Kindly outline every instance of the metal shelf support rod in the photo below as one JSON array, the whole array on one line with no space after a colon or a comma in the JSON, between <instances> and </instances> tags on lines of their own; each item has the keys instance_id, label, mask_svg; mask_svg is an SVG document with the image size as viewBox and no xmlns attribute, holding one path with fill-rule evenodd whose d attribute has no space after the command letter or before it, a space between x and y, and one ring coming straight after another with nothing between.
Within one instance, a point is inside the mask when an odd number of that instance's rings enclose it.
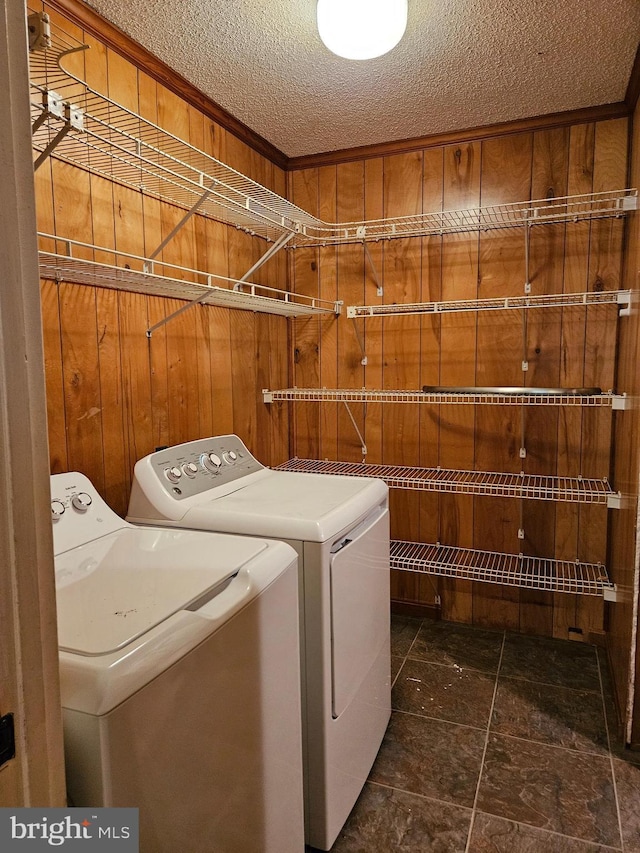
<instances>
[{"instance_id":1,"label":"metal shelf support rod","mask_svg":"<svg viewBox=\"0 0 640 853\"><path fill-rule=\"evenodd\" d=\"M184 226L189 220L211 196L215 182L208 188L187 212L183 217L150 255L150 259L156 258L163 249ZM147 271L153 271L151 269Z\"/></svg>"},{"instance_id":2,"label":"metal shelf support rod","mask_svg":"<svg viewBox=\"0 0 640 853\"><path fill-rule=\"evenodd\" d=\"M241 282L245 281L258 269L290 241L294 237L294 232L289 232L281 235L267 250L261 257L239 280Z\"/></svg>"},{"instance_id":3,"label":"metal shelf support rod","mask_svg":"<svg viewBox=\"0 0 640 853\"><path fill-rule=\"evenodd\" d=\"M363 463L368 452L367 449L366 444L358 426L352 413L349 404L345 401L343 401L348 414L361 444L361 449L363 456Z\"/></svg>"},{"instance_id":4,"label":"metal shelf support rod","mask_svg":"<svg viewBox=\"0 0 640 853\"><path fill-rule=\"evenodd\" d=\"M267 260L293 237L293 234L288 233L282 235L246 273L238 282L246 281L254 271L264 264ZM210 295L208 291L206 291L198 297L170 314L157 323L147 329L146 336L150 339L154 331L163 326L193 306L202 302ZM233 288L237 289L238 285Z\"/></svg>"},{"instance_id":5,"label":"metal shelf support rod","mask_svg":"<svg viewBox=\"0 0 640 853\"><path fill-rule=\"evenodd\" d=\"M56 135L45 148L34 162L34 173L38 169L67 134L71 130L71 126L70 122L66 122Z\"/></svg>"},{"instance_id":6,"label":"metal shelf support rod","mask_svg":"<svg viewBox=\"0 0 640 853\"><path fill-rule=\"evenodd\" d=\"M363 245L365 253L366 258L370 266L373 277L377 287L377 296L383 296L383 287L380 281L376 267L368 247L367 243L363 241Z\"/></svg>"}]
</instances>

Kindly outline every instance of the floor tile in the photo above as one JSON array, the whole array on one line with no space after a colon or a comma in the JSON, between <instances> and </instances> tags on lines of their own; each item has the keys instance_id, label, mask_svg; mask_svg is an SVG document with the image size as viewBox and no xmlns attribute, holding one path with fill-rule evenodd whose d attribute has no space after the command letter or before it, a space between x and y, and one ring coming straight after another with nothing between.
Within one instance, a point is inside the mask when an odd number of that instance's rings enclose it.
<instances>
[{"instance_id":1,"label":"floor tile","mask_svg":"<svg viewBox=\"0 0 640 853\"><path fill-rule=\"evenodd\" d=\"M456 665L465 669L470 668L490 672L496 672L500 657L504 632L477 629L470 626L441 621L425 620L417 636L410 653L411 657L436 663Z\"/></svg>"},{"instance_id":2,"label":"floor tile","mask_svg":"<svg viewBox=\"0 0 640 853\"><path fill-rule=\"evenodd\" d=\"M500 676L520 678L537 682L555 684L576 689L591 690L600 693L600 681L595 647L581 643L547 638L513 634L506 634L500 670Z\"/></svg>"},{"instance_id":3,"label":"floor tile","mask_svg":"<svg viewBox=\"0 0 640 853\"><path fill-rule=\"evenodd\" d=\"M601 694L597 693L572 689L516 679L499 678L498 687L491 725L491 731L586 752L608 755L608 739Z\"/></svg>"},{"instance_id":4,"label":"floor tile","mask_svg":"<svg viewBox=\"0 0 640 853\"><path fill-rule=\"evenodd\" d=\"M439 802L371 783L367 783L346 824L332 848L330 853L419 853L426 850L432 853L464 853L470 824L471 810Z\"/></svg>"},{"instance_id":5,"label":"floor tile","mask_svg":"<svg viewBox=\"0 0 640 853\"><path fill-rule=\"evenodd\" d=\"M622 832L626 853L638 853L640 849L640 767L635 764L615 759L613 763L620 813Z\"/></svg>"},{"instance_id":6,"label":"floor tile","mask_svg":"<svg viewBox=\"0 0 640 853\"><path fill-rule=\"evenodd\" d=\"M607 853L620 848L614 848L577 840L522 824L478 812L475 817L468 853Z\"/></svg>"},{"instance_id":7,"label":"floor tile","mask_svg":"<svg viewBox=\"0 0 640 853\"><path fill-rule=\"evenodd\" d=\"M495 683L495 676L482 672L464 669L457 666L446 666L408 658L394 686L392 694L392 708L485 729L488 723Z\"/></svg>"},{"instance_id":8,"label":"floor tile","mask_svg":"<svg viewBox=\"0 0 640 853\"><path fill-rule=\"evenodd\" d=\"M469 807L473 805L484 747L485 733L480 730L401 712L393 712L389 726L370 775L370 780L402 790Z\"/></svg>"},{"instance_id":9,"label":"floor tile","mask_svg":"<svg viewBox=\"0 0 640 853\"><path fill-rule=\"evenodd\" d=\"M477 805L481 811L602 845L619 846L620 841L613 783L609 758L577 752L499 735L490 735Z\"/></svg>"},{"instance_id":10,"label":"floor tile","mask_svg":"<svg viewBox=\"0 0 640 853\"><path fill-rule=\"evenodd\" d=\"M395 656L405 657L407 654L416 636L423 620L410 617L399 616L392 614L391 619L391 654Z\"/></svg>"}]
</instances>

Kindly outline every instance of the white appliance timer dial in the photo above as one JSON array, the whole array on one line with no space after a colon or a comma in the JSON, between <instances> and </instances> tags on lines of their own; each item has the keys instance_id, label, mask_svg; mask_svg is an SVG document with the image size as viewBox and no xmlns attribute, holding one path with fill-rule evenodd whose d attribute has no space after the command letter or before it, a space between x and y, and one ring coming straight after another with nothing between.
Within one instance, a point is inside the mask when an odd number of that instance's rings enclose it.
<instances>
[{"instance_id":1,"label":"white appliance timer dial","mask_svg":"<svg viewBox=\"0 0 640 853\"><path fill-rule=\"evenodd\" d=\"M210 472L217 473L222 463L220 457L214 453L203 453L200 460L203 467Z\"/></svg>"},{"instance_id":2,"label":"white appliance timer dial","mask_svg":"<svg viewBox=\"0 0 640 853\"><path fill-rule=\"evenodd\" d=\"M65 506L63 502L59 500L55 499L51 501L51 512L53 520L57 520L64 514L65 510Z\"/></svg>"},{"instance_id":3,"label":"white appliance timer dial","mask_svg":"<svg viewBox=\"0 0 640 853\"><path fill-rule=\"evenodd\" d=\"M86 512L92 504L92 499L90 495L86 493L82 493L73 494L71 501L73 508L80 512Z\"/></svg>"},{"instance_id":4,"label":"white appliance timer dial","mask_svg":"<svg viewBox=\"0 0 640 853\"><path fill-rule=\"evenodd\" d=\"M168 481L175 484L181 479L182 473L181 469L175 466L165 469L164 473Z\"/></svg>"}]
</instances>

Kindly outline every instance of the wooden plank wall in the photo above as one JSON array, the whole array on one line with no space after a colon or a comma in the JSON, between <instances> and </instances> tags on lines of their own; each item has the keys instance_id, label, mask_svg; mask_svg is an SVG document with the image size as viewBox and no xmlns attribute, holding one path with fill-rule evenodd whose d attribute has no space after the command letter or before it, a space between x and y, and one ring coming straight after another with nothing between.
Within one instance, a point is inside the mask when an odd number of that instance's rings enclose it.
<instances>
[{"instance_id":1,"label":"wooden plank wall","mask_svg":"<svg viewBox=\"0 0 640 853\"><path fill-rule=\"evenodd\" d=\"M521 311L357 320L368 358L364 367L353 319L296 322L292 339L295 384L301 386L419 389L423 384L458 385L600 386L604 391L615 387L616 307L530 310L525 330ZM509 135L297 171L289 175L289 195L295 203L339 221L460 208L620 188L626 185L628 120L617 119ZM499 407L356 405L353 412L366 439L369 462L557 475L610 476L611 412ZM474 234L395 240L370 246L385 293L380 298L361 246L295 250L290 267L292 290L342 299L346 305L521 295L525 279L524 234L506 230ZM392 537L543 556L605 562L608 516L605 508L512 499L412 493L398 490L391 493ZM431 605L440 596L443 618L559 637L594 639L603 633L604 608L601 599L527 591L511 587L432 578L396 571L391 592L395 600ZM532 230L530 279L533 294L620 288L621 282L623 222L608 220L592 224L542 226ZM339 404L293 404L292 451L296 456L345 460L361 459L360 442ZM526 458L520 459L521 435L524 429Z\"/></svg>"},{"instance_id":2,"label":"wooden plank wall","mask_svg":"<svg viewBox=\"0 0 640 853\"><path fill-rule=\"evenodd\" d=\"M265 464L277 464L288 457L288 411L264 406L259 391L264 387L285 387L288 383L287 319L197 305L146 339L146 329L182 305L182 301L43 280L42 291L51 471L79 470L88 475L116 512L126 512L134 462L157 446L235 431ZM184 214L181 210L51 158L35 173L39 231L144 256L150 255ZM77 70L93 87L284 196L285 173L122 58L48 9L55 26L91 47L76 58ZM266 242L196 215L163 250L161 260L222 275L241 277L267 248ZM286 258L281 254L264 266L255 280L274 287L286 288ZM95 260L111 261L108 255Z\"/></svg>"},{"instance_id":3,"label":"wooden plank wall","mask_svg":"<svg viewBox=\"0 0 640 853\"><path fill-rule=\"evenodd\" d=\"M640 530L637 525L638 499L640 492L640 414L637 409L616 413L615 420L614 471L617 485L627 497L626 507L611 517L611 544L610 565L619 586L621 600L610 608L609 633L608 645L616 694L623 720L628 717L632 732L625 734L636 749L640 746L640 695L636 630L638 603L633 594L640 569ZM635 310L620 326L617 385L637 400L640 396L640 315L636 301ZM625 250L625 265L624 286L637 291L640 286L640 214L636 212L630 220ZM637 105L633 121L632 151L630 175L630 186L640 185L640 105ZM635 689L630 680L635 673Z\"/></svg>"}]
</instances>

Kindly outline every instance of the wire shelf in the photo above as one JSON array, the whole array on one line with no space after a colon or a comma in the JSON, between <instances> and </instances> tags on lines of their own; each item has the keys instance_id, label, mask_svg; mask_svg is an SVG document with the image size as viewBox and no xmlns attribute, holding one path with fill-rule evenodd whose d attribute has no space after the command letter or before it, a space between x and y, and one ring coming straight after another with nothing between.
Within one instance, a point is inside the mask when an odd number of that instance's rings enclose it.
<instances>
[{"instance_id":1,"label":"wire shelf","mask_svg":"<svg viewBox=\"0 0 640 853\"><path fill-rule=\"evenodd\" d=\"M294 458L278 466L276 470L325 474L335 474L383 479L392 488L460 494L597 504L618 508L620 501L620 494L613 491L607 480L534 475L418 467L328 461Z\"/></svg>"},{"instance_id":2,"label":"wire shelf","mask_svg":"<svg viewBox=\"0 0 640 853\"><path fill-rule=\"evenodd\" d=\"M567 222L575 222L623 216L637 207L637 192L634 188L604 192L493 205L469 209L422 213L401 217L333 224L323 223L312 228L303 227L290 247L334 245L399 238L442 235Z\"/></svg>"},{"instance_id":3,"label":"wire shelf","mask_svg":"<svg viewBox=\"0 0 640 853\"><path fill-rule=\"evenodd\" d=\"M420 314L436 314L490 310L507 310L590 305L597 304L615 304L629 307L631 299L631 290L621 290L617 291L604 291L495 298L489 298L473 300L458 300L418 303L347 306L346 313L349 318L384 316L398 316Z\"/></svg>"},{"instance_id":4,"label":"wire shelf","mask_svg":"<svg viewBox=\"0 0 640 853\"><path fill-rule=\"evenodd\" d=\"M566 561L520 555L470 549L434 544L416 543L396 540L391 542L391 568L411 572L420 572L458 579L506 585L535 590L597 596L602 596L614 589L604 565L598 564Z\"/></svg>"},{"instance_id":5,"label":"wire shelf","mask_svg":"<svg viewBox=\"0 0 640 853\"><path fill-rule=\"evenodd\" d=\"M77 75L64 67L69 55L87 48L52 26L52 45L48 50L30 52L31 100L34 149L41 154L52 151L60 159L186 209L196 206L200 213L272 242L285 233L296 235L289 246L317 246L517 227L555 222L570 222L623 216L637 206L637 191L628 189L551 199L545 199L358 222L328 223L312 215L277 194L86 85Z\"/></svg>"},{"instance_id":6,"label":"wire shelf","mask_svg":"<svg viewBox=\"0 0 640 853\"><path fill-rule=\"evenodd\" d=\"M493 393L485 392L475 393L471 391L449 392L428 392L400 390L344 389L328 389L290 388L277 390L263 389L263 402L268 403L285 401L300 402L380 403L408 404L489 405L598 407L626 408L626 396L610 393L589 394L535 393L527 393L517 394L497 392Z\"/></svg>"},{"instance_id":7,"label":"wire shelf","mask_svg":"<svg viewBox=\"0 0 640 853\"><path fill-rule=\"evenodd\" d=\"M33 148L42 153L59 132L63 119L49 110L51 91L82 112L82 129L74 126L55 146L55 156L107 178L188 209L199 202L199 212L249 233L272 241L284 233L293 233L303 225L314 225L318 220L280 196L228 166L89 87L63 65L67 57L85 46L71 40L52 26L52 47L46 51L31 51L30 60L32 120L34 124Z\"/></svg>"},{"instance_id":8,"label":"wire shelf","mask_svg":"<svg viewBox=\"0 0 640 853\"><path fill-rule=\"evenodd\" d=\"M39 250L40 277L60 282L69 282L151 295L190 300L200 299L203 304L291 317L313 314L340 314L341 304L298 295L250 282L242 281L147 259L134 255L41 233L39 237L44 240L54 240L65 245L66 255ZM115 263L109 264L71 256L74 250L111 255ZM161 267L169 275L159 275L152 271ZM224 282L225 286L215 285L217 281Z\"/></svg>"}]
</instances>

